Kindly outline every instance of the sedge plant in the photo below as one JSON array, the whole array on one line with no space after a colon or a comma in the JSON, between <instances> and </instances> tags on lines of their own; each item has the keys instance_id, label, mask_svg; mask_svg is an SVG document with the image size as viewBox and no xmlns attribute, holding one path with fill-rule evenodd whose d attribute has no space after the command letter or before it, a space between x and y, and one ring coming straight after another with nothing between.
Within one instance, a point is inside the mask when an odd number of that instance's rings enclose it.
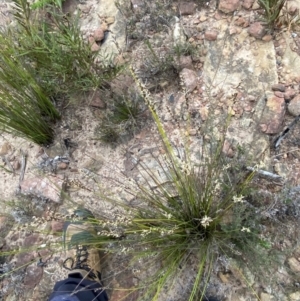
<instances>
[{"instance_id":1,"label":"sedge plant","mask_svg":"<svg viewBox=\"0 0 300 301\"><path fill-rule=\"evenodd\" d=\"M252 271L255 275L263 272L265 266L260 264L267 258L270 245L262 234L261 217L257 208L251 204L252 194L252 180L258 167L251 171L244 169L242 164L225 157L222 150L225 139L225 134L220 140L202 144L200 148L200 160L195 160L187 146L180 153L173 145L164 128L150 94L136 74L131 66L130 71L155 122L164 150L162 155L153 157L159 170L160 177L145 163L139 165L140 177L123 179L117 177L109 179L122 188L124 192L132 197L132 203L125 202L120 196L109 196L105 193L100 197L120 208L121 213L88 219L99 230L97 235L87 243L98 245L103 243L103 248L110 253L115 252L131 256L132 266L140 265L148 273L137 289L141 290L141 300L160 300L163 296L166 287L170 290L189 267L190 258L197 264L194 277L184 298L188 300L205 300L205 294L212 271L219 256L243 259L245 266L256 267ZM224 130L228 127L230 116L224 122ZM185 146L189 141L184 141Z\"/></svg>"}]
</instances>

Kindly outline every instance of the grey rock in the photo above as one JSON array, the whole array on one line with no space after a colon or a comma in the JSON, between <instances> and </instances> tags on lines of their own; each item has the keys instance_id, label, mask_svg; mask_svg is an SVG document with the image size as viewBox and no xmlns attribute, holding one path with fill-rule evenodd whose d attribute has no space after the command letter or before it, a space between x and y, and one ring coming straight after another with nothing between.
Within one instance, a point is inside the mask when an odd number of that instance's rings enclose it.
<instances>
[{"instance_id":1,"label":"grey rock","mask_svg":"<svg viewBox=\"0 0 300 301\"><path fill-rule=\"evenodd\" d=\"M94 52L98 52L100 50L100 46L96 43L93 43L91 47L91 51Z\"/></svg>"},{"instance_id":2,"label":"grey rock","mask_svg":"<svg viewBox=\"0 0 300 301\"><path fill-rule=\"evenodd\" d=\"M225 13L232 13L240 7L240 0L220 0L218 9Z\"/></svg>"},{"instance_id":3,"label":"grey rock","mask_svg":"<svg viewBox=\"0 0 300 301\"><path fill-rule=\"evenodd\" d=\"M218 35L218 31L213 29L212 30L208 30L206 31L204 36L206 40L210 41L214 41L216 40Z\"/></svg>"},{"instance_id":4,"label":"grey rock","mask_svg":"<svg viewBox=\"0 0 300 301\"><path fill-rule=\"evenodd\" d=\"M240 17L234 21L234 25L239 26L245 28L249 26L249 21L243 17Z\"/></svg>"},{"instance_id":5,"label":"grey rock","mask_svg":"<svg viewBox=\"0 0 300 301\"><path fill-rule=\"evenodd\" d=\"M262 292L260 295L260 300L263 301L273 301L273 296L267 293Z\"/></svg>"},{"instance_id":6,"label":"grey rock","mask_svg":"<svg viewBox=\"0 0 300 301\"><path fill-rule=\"evenodd\" d=\"M179 11L181 15L190 15L194 13L197 6L194 2L184 2L179 4Z\"/></svg>"},{"instance_id":7,"label":"grey rock","mask_svg":"<svg viewBox=\"0 0 300 301\"><path fill-rule=\"evenodd\" d=\"M13 169L15 170L19 170L21 166L20 162L17 160L13 162Z\"/></svg>"},{"instance_id":8,"label":"grey rock","mask_svg":"<svg viewBox=\"0 0 300 301\"><path fill-rule=\"evenodd\" d=\"M276 91L285 92L286 88L284 84L273 84L275 85L271 85L273 86L271 87L273 91Z\"/></svg>"},{"instance_id":9,"label":"grey rock","mask_svg":"<svg viewBox=\"0 0 300 301\"><path fill-rule=\"evenodd\" d=\"M289 295L289 300L292 301L300 301L300 291L292 293Z\"/></svg>"},{"instance_id":10,"label":"grey rock","mask_svg":"<svg viewBox=\"0 0 300 301\"><path fill-rule=\"evenodd\" d=\"M192 58L191 56L183 56L183 55L178 58L180 59L176 59L175 57L174 67L180 70L185 68L192 69L193 69L193 65Z\"/></svg>"},{"instance_id":11,"label":"grey rock","mask_svg":"<svg viewBox=\"0 0 300 301\"><path fill-rule=\"evenodd\" d=\"M77 3L77 1L71 0L65 0L64 2L63 0L62 7L63 13L65 14L69 13L71 15L76 11Z\"/></svg>"},{"instance_id":12,"label":"grey rock","mask_svg":"<svg viewBox=\"0 0 300 301\"><path fill-rule=\"evenodd\" d=\"M282 124L285 112L285 102L284 98L280 98L269 92L270 93L266 93L267 98L266 107L264 111L263 115L261 119L260 127L262 131L263 132L267 134L275 134L279 132Z\"/></svg>"},{"instance_id":13,"label":"grey rock","mask_svg":"<svg viewBox=\"0 0 300 301\"><path fill-rule=\"evenodd\" d=\"M266 32L265 27L259 22L255 22L251 24L248 30L249 35L250 35L258 39L262 39Z\"/></svg>"},{"instance_id":14,"label":"grey rock","mask_svg":"<svg viewBox=\"0 0 300 301\"><path fill-rule=\"evenodd\" d=\"M7 142L4 142L1 148L0 152L0 156L2 156L6 155L12 150L12 146Z\"/></svg>"},{"instance_id":15,"label":"grey rock","mask_svg":"<svg viewBox=\"0 0 300 301\"><path fill-rule=\"evenodd\" d=\"M268 35L268 34L264 36L263 36L262 40L266 42L270 42L273 38L272 35Z\"/></svg>"},{"instance_id":16,"label":"grey rock","mask_svg":"<svg viewBox=\"0 0 300 301\"><path fill-rule=\"evenodd\" d=\"M88 41L89 45L93 45L95 42L95 40L93 36L89 36L88 39Z\"/></svg>"},{"instance_id":17,"label":"grey rock","mask_svg":"<svg viewBox=\"0 0 300 301\"><path fill-rule=\"evenodd\" d=\"M276 96L280 98L284 98L284 93L279 91L275 91L274 94Z\"/></svg>"},{"instance_id":18,"label":"grey rock","mask_svg":"<svg viewBox=\"0 0 300 301\"><path fill-rule=\"evenodd\" d=\"M53 232L61 232L63 229L64 221L57 221L53 220L51 223L51 228Z\"/></svg>"},{"instance_id":19,"label":"grey rock","mask_svg":"<svg viewBox=\"0 0 300 301\"><path fill-rule=\"evenodd\" d=\"M288 264L290 268L293 272L300 273L300 264L299 260L298 260L294 257L292 257L288 259Z\"/></svg>"},{"instance_id":20,"label":"grey rock","mask_svg":"<svg viewBox=\"0 0 300 301\"><path fill-rule=\"evenodd\" d=\"M104 31L100 28L99 28L95 30L93 36L95 41L98 42L102 41L104 37Z\"/></svg>"},{"instance_id":21,"label":"grey rock","mask_svg":"<svg viewBox=\"0 0 300 301\"><path fill-rule=\"evenodd\" d=\"M292 99L296 94L296 91L293 89L292 88L288 89L284 94L284 97L286 101L288 101Z\"/></svg>"},{"instance_id":22,"label":"grey rock","mask_svg":"<svg viewBox=\"0 0 300 301\"><path fill-rule=\"evenodd\" d=\"M292 16L294 16L297 12L299 8L297 6L293 5L294 6L290 6L288 9L288 13Z\"/></svg>"},{"instance_id":23,"label":"grey rock","mask_svg":"<svg viewBox=\"0 0 300 301\"><path fill-rule=\"evenodd\" d=\"M109 25L114 23L115 21L115 17L106 17L105 20L105 22Z\"/></svg>"},{"instance_id":24,"label":"grey rock","mask_svg":"<svg viewBox=\"0 0 300 301\"><path fill-rule=\"evenodd\" d=\"M89 105L93 107L101 109L105 109L106 108L106 104L102 99L100 91L97 90L90 93L89 97L90 101Z\"/></svg>"},{"instance_id":25,"label":"grey rock","mask_svg":"<svg viewBox=\"0 0 300 301\"><path fill-rule=\"evenodd\" d=\"M23 252L25 253L19 253L16 257L16 264L15 262L16 268L23 266L27 264L34 259L34 255L32 253L28 252Z\"/></svg>"},{"instance_id":26,"label":"grey rock","mask_svg":"<svg viewBox=\"0 0 300 301\"><path fill-rule=\"evenodd\" d=\"M64 162L61 162L57 165L58 169L64 170L67 169L68 165L68 164Z\"/></svg>"},{"instance_id":27,"label":"grey rock","mask_svg":"<svg viewBox=\"0 0 300 301\"><path fill-rule=\"evenodd\" d=\"M256 1L254 0L244 0L242 4L242 6L246 9L250 9L254 3Z\"/></svg>"},{"instance_id":28,"label":"grey rock","mask_svg":"<svg viewBox=\"0 0 300 301\"><path fill-rule=\"evenodd\" d=\"M141 7L142 9L145 5L145 2L142 0L131 0L131 2L133 10L138 11L136 10L141 10Z\"/></svg>"},{"instance_id":29,"label":"grey rock","mask_svg":"<svg viewBox=\"0 0 300 301\"><path fill-rule=\"evenodd\" d=\"M248 99L251 103L252 102L256 101L256 97L252 95L248 95Z\"/></svg>"},{"instance_id":30,"label":"grey rock","mask_svg":"<svg viewBox=\"0 0 300 301\"><path fill-rule=\"evenodd\" d=\"M276 53L278 56L283 57L283 56L285 52L281 47L276 47Z\"/></svg>"},{"instance_id":31,"label":"grey rock","mask_svg":"<svg viewBox=\"0 0 300 301\"><path fill-rule=\"evenodd\" d=\"M26 237L23 242L23 247L28 248L33 246L37 244L42 242L43 239L42 238L39 234L35 233L36 234L32 234Z\"/></svg>"},{"instance_id":32,"label":"grey rock","mask_svg":"<svg viewBox=\"0 0 300 301\"><path fill-rule=\"evenodd\" d=\"M23 283L26 288L28 288L33 289L40 281L42 277L43 273L43 272L42 268L37 266L36 263L27 267Z\"/></svg>"},{"instance_id":33,"label":"grey rock","mask_svg":"<svg viewBox=\"0 0 300 301\"><path fill-rule=\"evenodd\" d=\"M290 102L288 106L288 111L291 115L296 116L298 116L300 113L300 95L297 95L297 96L293 98Z\"/></svg>"},{"instance_id":34,"label":"grey rock","mask_svg":"<svg viewBox=\"0 0 300 301\"><path fill-rule=\"evenodd\" d=\"M91 10L92 6L87 4L80 4L76 7L78 7L78 9L81 9L79 10L85 14L88 14Z\"/></svg>"},{"instance_id":35,"label":"grey rock","mask_svg":"<svg viewBox=\"0 0 300 301\"><path fill-rule=\"evenodd\" d=\"M230 158L233 158L234 156L234 150L231 143L227 140L225 140L224 143L222 151L224 154Z\"/></svg>"},{"instance_id":36,"label":"grey rock","mask_svg":"<svg viewBox=\"0 0 300 301\"><path fill-rule=\"evenodd\" d=\"M195 71L185 68L180 72L180 77L182 77L184 85L188 92L191 92L196 88L197 84L197 74Z\"/></svg>"}]
</instances>

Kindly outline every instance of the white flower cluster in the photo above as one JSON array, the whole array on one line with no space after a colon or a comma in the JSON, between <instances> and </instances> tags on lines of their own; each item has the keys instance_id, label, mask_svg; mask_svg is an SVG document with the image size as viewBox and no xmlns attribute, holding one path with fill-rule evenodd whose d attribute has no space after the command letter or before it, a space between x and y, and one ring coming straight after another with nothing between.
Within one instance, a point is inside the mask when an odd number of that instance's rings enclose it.
<instances>
[{"instance_id":1,"label":"white flower cluster","mask_svg":"<svg viewBox=\"0 0 300 301\"><path fill-rule=\"evenodd\" d=\"M163 213L162 214L169 220L174 216L170 213L165 213L167 212Z\"/></svg>"},{"instance_id":2,"label":"white flower cluster","mask_svg":"<svg viewBox=\"0 0 300 301\"><path fill-rule=\"evenodd\" d=\"M233 196L233 202L236 203L244 203L245 201L244 202L244 198L241 194L240 196Z\"/></svg>"},{"instance_id":3,"label":"white flower cluster","mask_svg":"<svg viewBox=\"0 0 300 301\"><path fill-rule=\"evenodd\" d=\"M251 232L250 228L244 227L243 226L241 230L242 232L246 232L250 233Z\"/></svg>"},{"instance_id":4,"label":"white flower cluster","mask_svg":"<svg viewBox=\"0 0 300 301\"><path fill-rule=\"evenodd\" d=\"M205 229L208 225L209 227L209 225L213 220L212 218L207 216L206 214L201 220L201 224Z\"/></svg>"}]
</instances>

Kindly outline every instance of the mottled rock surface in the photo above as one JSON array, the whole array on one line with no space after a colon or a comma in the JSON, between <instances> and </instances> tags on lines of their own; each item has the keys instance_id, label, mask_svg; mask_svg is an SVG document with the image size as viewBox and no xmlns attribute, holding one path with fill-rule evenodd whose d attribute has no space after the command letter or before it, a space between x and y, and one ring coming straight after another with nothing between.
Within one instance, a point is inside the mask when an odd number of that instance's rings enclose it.
<instances>
[{"instance_id":1,"label":"mottled rock surface","mask_svg":"<svg viewBox=\"0 0 300 301\"><path fill-rule=\"evenodd\" d=\"M284 98L280 98L276 96L272 93L266 93L267 99L266 103L266 107L260 122L261 131L267 134L275 134L279 132L281 128L286 108L285 107L285 103Z\"/></svg>"},{"instance_id":2,"label":"mottled rock surface","mask_svg":"<svg viewBox=\"0 0 300 301\"><path fill-rule=\"evenodd\" d=\"M59 176L54 176L48 175L50 176L42 177L34 177L27 179L23 180L23 181L20 186L21 186L21 193L27 195L33 195L41 198L48 199L56 203L60 203L61 201L61 193L63 190L63 184L64 182L63 177Z\"/></svg>"}]
</instances>

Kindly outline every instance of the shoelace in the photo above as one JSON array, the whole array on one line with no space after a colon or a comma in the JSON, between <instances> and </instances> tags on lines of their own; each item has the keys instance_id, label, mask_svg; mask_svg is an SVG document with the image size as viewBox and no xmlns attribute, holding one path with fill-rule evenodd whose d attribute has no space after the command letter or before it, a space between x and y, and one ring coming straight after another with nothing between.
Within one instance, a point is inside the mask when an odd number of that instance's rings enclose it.
<instances>
[{"instance_id":1,"label":"shoelace","mask_svg":"<svg viewBox=\"0 0 300 301\"><path fill-rule=\"evenodd\" d=\"M76 249L76 259L74 262L74 258L70 257L66 258L64 262L63 263L63 267L66 269L71 271L75 269L82 269L88 272L89 277L93 279L95 279L98 277L99 281L101 279L101 275L100 272L97 271L97 275L95 274L91 268L87 263L89 252L88 254L87 247L85 246L78 246L77 244ZM71 263L71 268L67 267L66 264L69 260Z\"/></svg>"}]
</instances>

